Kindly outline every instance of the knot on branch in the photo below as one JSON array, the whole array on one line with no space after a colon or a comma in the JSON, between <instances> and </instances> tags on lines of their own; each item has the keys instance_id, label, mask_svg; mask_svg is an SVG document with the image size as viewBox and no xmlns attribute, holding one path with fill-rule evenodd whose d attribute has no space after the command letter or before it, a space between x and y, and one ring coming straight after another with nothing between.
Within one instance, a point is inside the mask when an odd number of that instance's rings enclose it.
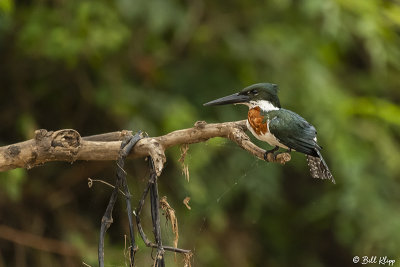
<instances>
[{"instance_id":1,"label":"knot on branch","mask_svg":"<svg viewBox=\"0 0 400 267\"><path fill-rule=\"evenodd\" d=\"M81 143L81 138L80 134L76 131L72 129L67 129L58 131L52 133L49 139L50 147L49 145L50 152L56 155L59 154L64 155L68 160L72 162L76 160L76 155L78 154Z\"/></svg>"},{"instance_id":2,"label":"knot on branch","mask_svg":"<svg viewBox=\"0 0 400 267\"><path fill-rule=\"evenodd\" d=\"M291 155L288 153L280 153L274 156L274 154L272 153L268 153L266 157L268 162L273 162L278 163L283 165L287 162L291 160Z\"/></svg>"},{"instance_id":3,"label":"knot on branch","mask_svg":"<svg viewBox=\"0 0 400 267\"><path fill-rule=\"evenodd\" d=\"M63 148L74 149L79 148L81 139L80 134L76 131L72 129L65 129L67 130L55 131L53 135L53 139L51 143L52 147L59 147Z\"/></svg>"},{"instance_id":4,"label":"knot on branch","mask_svg":"<svg viewBox=\"0 0 400 267\"><path fill-rule=\"evenodd\" d=\"M203 121L196 121L194 125L195 128L200 129L204 128L207 124L207 122Z\"/></svg>"},{"instance_id":5,"label":"knot on branch","mask_svg":"<svg viewBox=\"0 0 400 267\"><path fill-rule=\"evenodd\" d=\"M138 142L138 143L133 150L133 152L140 151L145 151L153 159L155 171L157 176L160 176L162 172L164 165L166 161L165 151L165 147L162 144L162 140L159 140L159 138L154 138L148 137L150 138L144 138Z\"/></svg>"},{"instance_id":6,"label":"knot on branch","mask_svg":"<svg viewBox=\"0 0 400 267\"><path fill-rule=\"evenodd\" d=\"M51 136L53 133L53 131L48 131L45 129L40 129L35 131L35 141L40 142L47 137Z\"/></svg>"},{"instance_id":7,"label":"knot on branch","mask_svg":"<svg viewBox=\"0 0 400 267\"><path fill-rule=\"evenodd\" d=\"M101 222L103 224L105 224L107 229L110 227L113 222L113 218L111 217L109 217L103 216Z\"/></svg>"}]
</instances>

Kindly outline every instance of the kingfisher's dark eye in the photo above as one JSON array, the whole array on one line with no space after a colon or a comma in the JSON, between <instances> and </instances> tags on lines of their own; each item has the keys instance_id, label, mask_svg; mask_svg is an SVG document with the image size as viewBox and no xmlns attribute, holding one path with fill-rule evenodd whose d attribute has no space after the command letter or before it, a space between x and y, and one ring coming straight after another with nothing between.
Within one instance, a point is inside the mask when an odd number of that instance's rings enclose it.
<instances>
[{"instance_id":1,"label":"kingfisher's dark eye","mask_svg":"<svg viewBox=\"0 0 400 267\"><path fill-rule=\"evenodd\" d=\"M257 95L258 93L259 92L255 89L254 89L250 92L254 95Z\"/></svg>"}]
</instances>

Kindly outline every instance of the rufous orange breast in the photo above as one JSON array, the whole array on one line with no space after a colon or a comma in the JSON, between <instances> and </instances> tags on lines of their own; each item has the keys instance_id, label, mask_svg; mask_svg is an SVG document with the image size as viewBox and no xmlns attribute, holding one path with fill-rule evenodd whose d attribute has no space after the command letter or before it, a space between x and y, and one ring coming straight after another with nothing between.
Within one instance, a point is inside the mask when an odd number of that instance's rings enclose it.
<instances>
[{"instance_id":1,"label":"rufous orange breast","mask_svg":"<svg viewBox=\"0 0 400 267\"><path fill-rule=\"evenodd\" d=\"M269 131L268 129L268 125L264 118L261 114L261 110L260 107L254 107L248 111L248 121L250 125L253 129L255 133L259 135L264 134L265 134Z\"/></svg>"}]
</instances>

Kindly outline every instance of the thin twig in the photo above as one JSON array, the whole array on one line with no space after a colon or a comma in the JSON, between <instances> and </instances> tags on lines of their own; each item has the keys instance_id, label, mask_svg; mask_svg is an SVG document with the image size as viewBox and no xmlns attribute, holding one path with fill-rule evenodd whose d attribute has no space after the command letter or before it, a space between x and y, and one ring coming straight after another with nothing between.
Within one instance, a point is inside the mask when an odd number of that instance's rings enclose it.
<instances>
[{"instance_id":1,"label":"thin twig","mask_svg":"<svg viewBox=\"0 0 400 267\"><path fill-rule=\"evenodd\" d=\"M127 138L121 142L121 147L119 156L117 162L117 175L116 184L113 191L111 196L107 207L102 219L100 233L98 252L99 264L100 267L104 267L104 237L107 230L110 226L113 221L112 216L112 211L114 206L121 186L124 188L125 192L126 201L129 224L131 242L130 253L130 265L134 267L134 255L137 248L135 242L133 228L133 223L131 211L131 205L130 200L131 196L127 185L126 178L126 173L124 169L124 162L126 157L134 146L142 137L139 131L135 136Z\"/></svg>"},{"instance_id":2,"label":"thin twig","mask_svg":"<svg viewBox=\"0 0 400 267\"><path fill-rule=\"evenodd\" d=\"M158 248L158 244L152 243L148 238L144 232L143 228L141 224L140 215L150 188L153 183L154 179L154 175L151 175L149 180L147 184L146 185L141 198L137 207L134 213L136 220L138 231L143 241L147 247ZM183 254L191 253L191 251L189 250L182 249L169 246L162 246L164 250L179 253L185 253Z\"/></svg>"},{"instance_id":3,"label":"thin twig","mask_svg":"<svg viewBox=\"0 0 400 267\"><path fill-rule=\"evenodd\" d=\"M119 187L120 187L121 180L117 178L116 183L116 184L112 193L110 197L110 199L105 212L102 218L101 223L99 242L98 251L99 266L104 267L104 240L105 234L108 228L109 228L113 221L112 216L112 211L117 199Z\"/></svg>"},{"instance_id":4,"label":"thin twig","mask_svg":"<svg viewBox=\"0 0 400 267\"><path fill-rule=\"evenodd\" d=\"M116 187L111 184L105 181L98 179L94 179L88 178L88 186L90 189L93 185L93 182L99 182L104 184L110 187L114 188ZM125 196L125 193L120 189L119 188L119 192Z\"/></svg>"},{"instance_id":5,"label":"thin twig","mask_svg":"<svg viewBox=\"0 0 400 267\"><path fill-rule=\"evenodd\" d=\"M137 247L135 241L133 226L132 210L131 203L131 196L128 185L127 186L126 173L122 168L120 169L124 172L121 174L122 184L123 189L124 187L126 202L126 207L128 216L130 235L131 244L129 252L130 252L129 257L130 255L130 266L134 266L134 256L137 250ZM142 132L138 132L134 137L130 139L129 143L123 148L120 159L118 162L120 166L124 164L124 161L127 156L137 142L142 138L141 133Z\"/></svg>"},{"instance_id":6,"label":"thin twig","mask_svg":"<svg viewBox=\"0 0 400 267\"><path fill-rule=\"evenodd\" d=\"M30 247L39 250L66 256L80 257L80 251L66 242L48 238L30 233L19 230L5 225L0 225L0 239L7 240L20 245Z\"/></svg>"},{"instance_id":7,"label":"thin twig","mask_svg":"<svg viewBox=\"0 0 400 267\"><path fill-rule=\"evenodd\" d=\"M150 178L145 188L141 198L134 214L136 218L136 222L138 230L139 233L142 239L146 246L151 247L151 242L147 237L144 232L143 228L141 224L140 217L141 211L144 205L145 199L149 191L151 183L151 179Z\"/></svg>"},{"instance_id":8,"label":"thin twig","mask_svg":"<svg viewBox=\"0 0 400 267\"><path fill-rule=\"evenodd\" d=\"M154 263L154 267L165 267L164 254L164 250L162 246L161 231L159 211L159 199L158 190L157 177L153 161L150 157L149 163L151 170L151 177L152 183L150 186L150 194L151 214L153 226L153 231L155 239L157 246L157 255Z\"/></svg>"}]
</instances>

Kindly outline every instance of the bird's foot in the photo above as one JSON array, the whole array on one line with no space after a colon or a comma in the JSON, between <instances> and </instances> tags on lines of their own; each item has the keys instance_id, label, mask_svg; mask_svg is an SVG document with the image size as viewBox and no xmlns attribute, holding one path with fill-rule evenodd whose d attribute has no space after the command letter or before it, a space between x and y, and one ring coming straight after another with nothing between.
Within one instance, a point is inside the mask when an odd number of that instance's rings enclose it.
<instances>
[{"instance_id":1,"label":"bird's foot","mask_svg":"<svg viewBox=\"0 0 400 267\"><path fill-rule=\"evenodd\" d=\"M276 147L272 148L274 149L268 150L264 153L264 160L267 161L271 161L268 158L268 154L272 154L273 158L273 161L276 161L277 157L278 154L280 154L275 152L280 148L277 145Z\"/></svg>"}]
</instances>

